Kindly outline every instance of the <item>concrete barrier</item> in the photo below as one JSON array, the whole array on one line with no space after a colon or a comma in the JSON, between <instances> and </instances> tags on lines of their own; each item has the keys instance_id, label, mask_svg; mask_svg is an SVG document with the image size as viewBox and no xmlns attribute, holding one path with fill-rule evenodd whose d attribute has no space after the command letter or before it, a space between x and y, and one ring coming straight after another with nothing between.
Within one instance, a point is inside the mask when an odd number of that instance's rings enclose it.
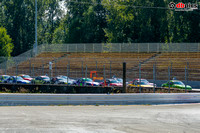
<instances>
[{"instance_id":1,"label":"concrete barrier","mask_svg":"<svg viewBox=\"0 0 200 133\"><path fill-rule=\"evenodd\" d=\"M191 103L200 103L200 94L198 93L178 93L162 94L146 93L142 93L140 94L0 94L0 106L7 106L26 105L31 106L36 105L40 106L57 105L123 105L154 104L170 104Z\"/></svg>"}]
</instances>

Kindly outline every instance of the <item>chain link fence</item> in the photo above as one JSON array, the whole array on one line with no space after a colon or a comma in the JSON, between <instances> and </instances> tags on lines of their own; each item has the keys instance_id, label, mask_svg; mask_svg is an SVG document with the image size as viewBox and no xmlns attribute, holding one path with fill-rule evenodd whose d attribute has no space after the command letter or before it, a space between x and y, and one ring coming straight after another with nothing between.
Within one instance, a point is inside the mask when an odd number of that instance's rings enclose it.
<instances>
[{"instance_id":1,"label":"chain link fence","mask_svg":"<svg viewBox=\"0 0 200 133\"><path fill-rule=\"evenodd\" d=\"M27 74L33 77L41 75L48 75L54 77L60 75L65 75L74 78L86 77L90 77L90 71L97 71L98 77L110 78L114 75L117 77L122 78L122 63L125 62L127 63L127 79L131 80L139 77L151 80L169 80L169 72L170 74L170 80L174 77L182 81L186 80L193 81L200 81L200 66L198 62L200 61L200 44L198 43L165 44L159 43L143 43L125 44L121 43L115 44L108 43L106 44L52 44L48 45L46 44L38 46L38 55L34 55L33 50L30 50L16 57L0 57L0 74L15 75L23 74ZM136 56L125 57L115 56L116 53L123 54L135 55ZM107 53L107 56L95 56L99 53ZM52 70L49 69L49 62L53 62ZM87 53L93 53L93 56L88 56ZM42 54L43 53L50 53L48 54ZM143 54L146 56L141 56Z\"/></svg>"},{"instance_id":2,"label":"chain link fence","mask_svg":"<svg viewBox=\"0 0 200 133\"><path fill-rule=\"evenodd\" d=\"M25 61L40 54L44 52L65 52L76 53L80 52L85 53L98 53L119 52L119 53L126 52L124 53L132 52L145 53L158 52L156 53L165 52L200 52L200 43L169 43L171 44L165 43L95 43L87 44L89 43L83 44L77 44L73 43L75 44L43 44L38 46L37 49L37 55L36 55L34 50L32 49L16 57L21 59L17 61L19 61L18 63ZM3 62L1 61L0 61L1 64Z\"/></svg>"},{"instance_id":3,"label":"chain link fence","mask_svg":"<svg viewBox=\"0 0 200 133\"><path fill-rule=\"evenodd\" d=\"M125 61L127 65L127 79L131 80L135 78L139 78L139 74L142 78L154 80L154 76L156 80L168 80L169 74L168 68L170 68L170 78L175 77L180 80L185 80L185 67L187 70L187 79L191 81L200 81L200 67L198 63L200 59L194 59L189 61L186 59L182 59L182 63L179 59L180 64L172 61L174 60L167 60L164 62L158 59L154 59L147 61L140 57L136 58L115 58L115 61L111 58L71 58L67 57L53 58L55 57L50 58L46 57L40 58L30 58L23 62L19 63L19 60L21 60L21 57L15 57L11 58L2 58L0 59L7 63L1 63L4 65L0 65L0 74L12 75L27 74L33 77L41 75L48 75L52 77L55 77L59 75L65 75L73 78L90 77L90 71L97 71L98 77L110 78L115 75L117 77L122 78L123 71L122 64ZM49 62L52 62L52 71L49 67Z\"/></svg>"},{"instance_id":4,"label":"chain link fence","mask_svg":"<svg viewBox=\"0 0 200 133\"><path fill-rule=\"evenodd\" d=\"M146 53L155 52L199 52L200 50L200 43L156 43L100 43L102 44L97 43L93 43L89 44L88 43L84 44L44 44L39 46L38 49L38 53L45 52L88 52L92 53L99 52L137 52L148 52ZM30 56L32 51L32 50L28 52Z\"/></svg>"}]
</instances>

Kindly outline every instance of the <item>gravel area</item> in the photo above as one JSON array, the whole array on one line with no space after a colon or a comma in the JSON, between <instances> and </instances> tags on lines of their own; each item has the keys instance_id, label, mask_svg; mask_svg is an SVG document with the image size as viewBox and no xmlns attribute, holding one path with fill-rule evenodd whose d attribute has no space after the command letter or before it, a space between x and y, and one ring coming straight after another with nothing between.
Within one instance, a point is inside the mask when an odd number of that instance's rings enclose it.
<instances>
[{"instance_id":1,"label":"gravel area","mask_svg":"<svg viewBox=\"0 0 200 133\"><path fill-rule=\"evenodd\" d=\"M9 107L3 106L0 107L0 132L3 133L28 133L26 132L35 133L100 133L164 133L196 133L200 132L200 104L183 104L181 105L142 105L120 106L13 106Z\"/></svg>"}]
</instances>

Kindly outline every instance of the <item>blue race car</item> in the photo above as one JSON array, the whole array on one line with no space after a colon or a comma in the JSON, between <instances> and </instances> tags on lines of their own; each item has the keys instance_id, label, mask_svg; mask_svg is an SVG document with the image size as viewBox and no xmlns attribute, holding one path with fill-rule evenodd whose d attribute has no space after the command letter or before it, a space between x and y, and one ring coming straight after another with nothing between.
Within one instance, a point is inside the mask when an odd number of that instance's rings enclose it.
<instances>
[{"instance_id":1,"label":"blue race car","mask_svg":"<svg viewBox=\"0 0 200 133\"><path fill-rule=\"evenodd\" d=\"M12 76L7 79L7 83L13 83L26 84L30 84L31 82L27 80L24 80L22 77L18 76Z\"/></svg>"},{"instance_id":2,"label":"blue race car","mask_svg":"<svg viewBox=\"0 0 200 133\"><path fill-rule=\"evenodd\" d=\"M7 83L7 79L11 76L7 75L0 75L0 83Z\"/></svg>"},{"instance_id":3,"label":"blue race car","mask_svg":"<svg viewBox=\"0 0 200 133\"><path fill-rule=\"evenodd\" d=\"M74 85L83 86L98 86L101 85L97 82L94 82L92 79L88 78L81 78L77 80L74 84Z\"/></svg>"}]
</instances>

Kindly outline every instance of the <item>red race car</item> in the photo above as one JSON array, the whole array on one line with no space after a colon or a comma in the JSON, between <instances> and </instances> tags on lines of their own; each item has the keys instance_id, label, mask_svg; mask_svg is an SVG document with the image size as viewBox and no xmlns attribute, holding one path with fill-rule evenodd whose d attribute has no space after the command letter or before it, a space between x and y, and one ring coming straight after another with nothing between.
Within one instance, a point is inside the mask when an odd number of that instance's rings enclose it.
<instances>
[{"instance_id":1,"label":"red race car","mask_svg":"<svg viewBox=\"0 0 200 133\"><path fill-rule=\"evenodd\" d=\"M25 80L31 81L33 78L32 78L28 75L22 74L18 75L23 78Z\"/></svg>"},{"instance_id":2,"label":"red race car","mask_svg":"<svg viewBox=\"0 0 200 133\"><path fill-rule=\"evenodd\" d=\"M111 86L122 87L124 85L116 80L112 79L108 79L104 82L102 82L101 81L100 86Z\"/></svg>"}]
</instances>

